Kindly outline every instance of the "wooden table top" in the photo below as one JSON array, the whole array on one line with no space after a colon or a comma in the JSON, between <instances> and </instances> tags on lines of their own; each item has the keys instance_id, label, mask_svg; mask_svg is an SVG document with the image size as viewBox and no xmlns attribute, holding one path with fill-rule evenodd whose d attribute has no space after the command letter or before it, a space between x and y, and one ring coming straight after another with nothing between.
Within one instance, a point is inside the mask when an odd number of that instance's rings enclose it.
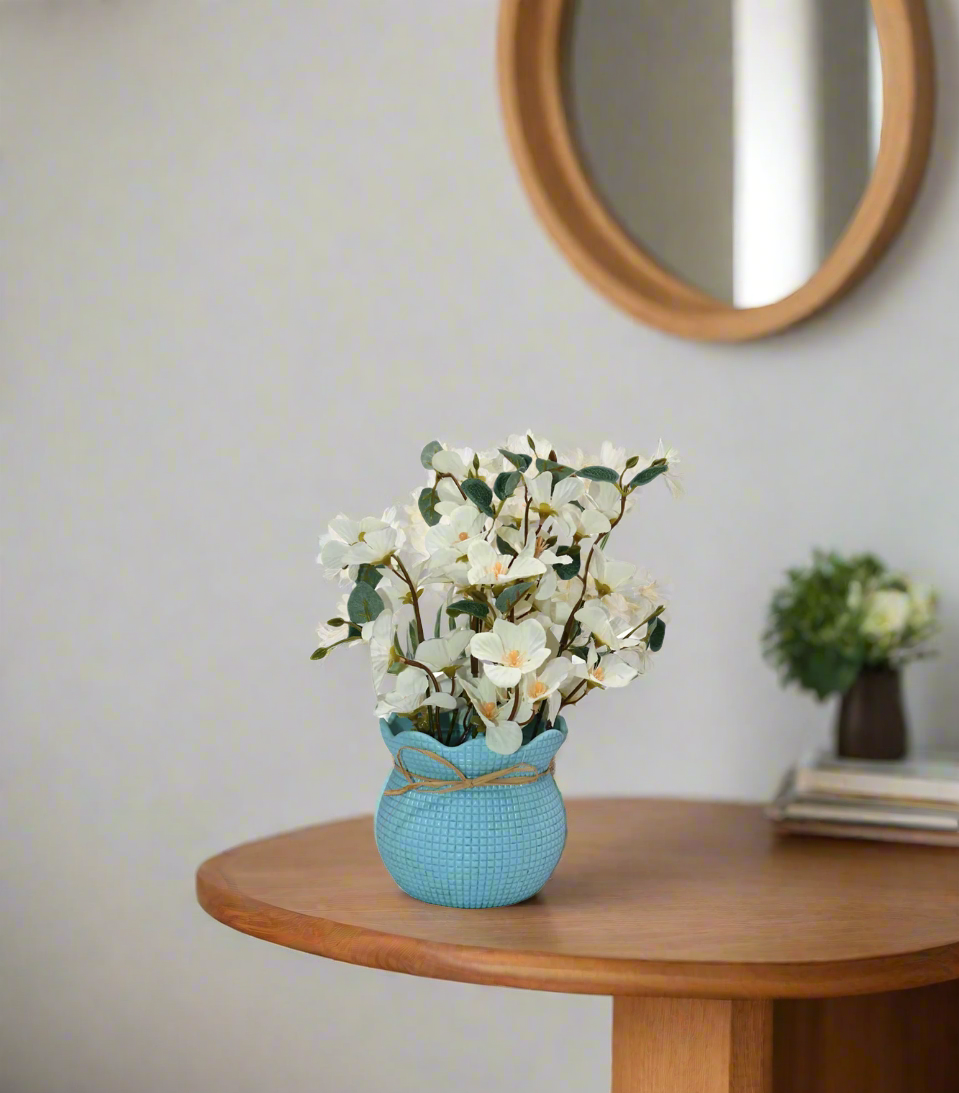
<instances>
[{"instance_id":1,"label":"wooden table top","mask_svg":"<svg viewBox=\"0 0 959 1093\"><path fill-rule=\"evenodd\" d=\"M377 856L370 816L319 825L241 846L207 860L196 875L199 902L212 916L238 930L284 946L356 964L436 978L575 993L741 998L828 997L893 990L959 978L959 852L952 849L807 838L776 839L758 806L645 799L568 801L569 839L559 867L540 895L515 907L485 910L456 910L419 903L397 889Z\"/></svg>"}]
</instances>

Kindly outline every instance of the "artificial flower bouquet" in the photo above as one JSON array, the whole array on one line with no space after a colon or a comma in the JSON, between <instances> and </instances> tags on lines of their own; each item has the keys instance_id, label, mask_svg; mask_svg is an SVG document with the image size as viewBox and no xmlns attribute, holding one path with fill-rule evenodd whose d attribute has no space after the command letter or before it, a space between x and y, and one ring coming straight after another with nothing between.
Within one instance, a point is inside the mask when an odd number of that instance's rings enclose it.
<instances>
[{"instance_id":1,"label":"artificial flower bouquet","mask_svg":"<svg viewBox=\"0 0 959 1093\"><path fill-rule=\"evenodd\" d=\"M676 453L662 447L648 459L605 443L596 459L577 452L559 455L549 442L529 434L510 437L502 447L476 453L431 441L420 454L428 478L406 506L359 520L338 516L321 539L319 561L328 576L346 585L336 616L320 627L315 659L325 659L340 646L365 645L369 648L381 733L394 762L377 807L373 830L383 863L402 890L427 902L462 908L503 906L524 900L539 891L559 861L566 839L566 812L552 773L554 757L567 736L562 710L577 704L593 690L624 687L644 671L663 643L665 602L658 584L634 565L608 556L608 541L643 487L658 479L677 490Z\"/></svg>"},{"instance_id":2,"label":"artificial flower bouquet","mask_svg":"<svg viewBox=\"0 0 959 1093\"><path fill-rule=\"evenodd\" d=\"M639 489L661 478L674 492L678 489L676 452L662 447L649 459L605 443L595 459L576 452L558 455L549 441L528 434L510 437L502 447L474 453L432 441L420 453L427 480L406 506L388 509L380 518L337 516L321 539L319 561L327 575L347 586L335 617L317 629L321 644L312 659L323 659L340 646L367 645L380 717L403 717L418 732L453 747L480 736L496 754L509 755L550 728L563 708L578 704L591 690L624 687L644 672L665 638L664 601L659 584L635 565L612 558L606 551L611 535L634 504Z\"/></svg>"}]
</instances>

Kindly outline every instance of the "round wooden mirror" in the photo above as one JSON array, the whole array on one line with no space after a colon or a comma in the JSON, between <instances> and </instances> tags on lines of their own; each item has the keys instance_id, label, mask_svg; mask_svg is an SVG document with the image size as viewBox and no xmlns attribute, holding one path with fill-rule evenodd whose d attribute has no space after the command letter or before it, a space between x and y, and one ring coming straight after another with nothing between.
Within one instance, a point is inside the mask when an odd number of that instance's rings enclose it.
<instances>
[{"instance_id":1,"label":"round wooden mirror","mask_svg":"<svg viewBox=\"0 0 959 1093\"><path fill-rule=\"evenodd\" d=\"M700 340L739 341L769 335L801 321L838 298L870 270L896 233L911 205L926 166L932 127L934 91L932 53L924 0L732 0L502 0L499 41L500 84L511 148L535 209L572 264L609 298L636 317L671 333Z\"/></svg>"}]
</instances>

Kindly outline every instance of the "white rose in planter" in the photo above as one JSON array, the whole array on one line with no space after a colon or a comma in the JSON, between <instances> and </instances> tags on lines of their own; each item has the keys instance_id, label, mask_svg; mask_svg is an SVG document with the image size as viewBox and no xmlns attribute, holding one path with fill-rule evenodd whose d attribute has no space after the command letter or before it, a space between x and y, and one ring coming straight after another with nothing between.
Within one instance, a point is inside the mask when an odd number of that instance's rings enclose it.
<instances>
[{"instance_id":1,"label":"white rose in planter","mask_svg":"<svg viewBox=\"0 0 959 1093\"><path fill-rule=\"evenodd\" d=\"M862 625L862 633L883 642L890 642L896 639L905 629L909 621L912 606L909 595L902 591L886 589L873 591L865 600L865 614Z\"/></svg>"}]
</instances>

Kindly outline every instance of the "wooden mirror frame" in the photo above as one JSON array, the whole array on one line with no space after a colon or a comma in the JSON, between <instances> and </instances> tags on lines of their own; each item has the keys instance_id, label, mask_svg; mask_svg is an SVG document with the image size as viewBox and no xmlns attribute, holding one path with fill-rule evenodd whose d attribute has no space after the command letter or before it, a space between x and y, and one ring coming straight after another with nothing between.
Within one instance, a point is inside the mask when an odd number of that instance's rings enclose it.
<instances>
[{"instance_id":1,"label":"wooden mirror frame","mask_svg":"<svg viewBox=\"0 0 959 1093\"><path fill-rule=\"evenodd\" d=\"M931 143L935 97L932 47L924 0L871 0L881 51L884 102L880 145L871 179L848 226L817 272L800 288L778 302L742 310L698 290L667 271L627 235L596 194L582 164L569 128L563 94L564 28L572 0L501 0L498 41L499 83L509 141L523 182L539 217L576 269L616 304L640 320L670 333L692 339L737 342L774 334L800 322L839 298L874 266L903 223L923 177Z\"/></svg>"}]
</instances>

